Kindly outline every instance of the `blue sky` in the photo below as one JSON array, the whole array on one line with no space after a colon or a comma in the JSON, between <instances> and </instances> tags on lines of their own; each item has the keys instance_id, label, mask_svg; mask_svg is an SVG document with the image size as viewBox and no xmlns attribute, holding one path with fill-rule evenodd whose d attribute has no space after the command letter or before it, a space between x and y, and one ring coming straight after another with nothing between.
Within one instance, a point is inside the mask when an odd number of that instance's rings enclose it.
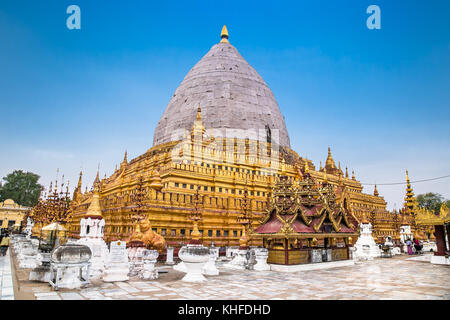
<instances>
[{"instance_id":1,"label":"blue sky","mask_svg":"<svg viewBox=\"0 0 450 320\"><path fill-rule=\"evenodd\" d=\"M182 1L42 1L2 0L0 4L0 134L1 138L0 177L17 168L38 173L44 185L56 177L56 167L74 184L81 166L85 174L84 184L92 184L99 162L102 174L111 174L127 149L130 158L140 155L152 146L154 129L173 92L193 65L219 40L222 25L226 24L230 34L230 41L265 80L273 92L285 117L292 148L315 162L324 161L330 145L335 160L355 171L357 179L366 183L400 182L405 179L404 169L408 169L412 180L431 178L450 174L450 36L450 1L266 1ZM414 184L415 194L432 191L450 198L450 179ZM377 188L388 202L388 208L402 207L405 186L381 186ZM66 9L71 3L81 7L81 30L68 30ZM366 8L373 3L381 8L381 30L368 30ZM373 193L373 186L367 186L364 191Z\"/></svg>"}]
</instances>

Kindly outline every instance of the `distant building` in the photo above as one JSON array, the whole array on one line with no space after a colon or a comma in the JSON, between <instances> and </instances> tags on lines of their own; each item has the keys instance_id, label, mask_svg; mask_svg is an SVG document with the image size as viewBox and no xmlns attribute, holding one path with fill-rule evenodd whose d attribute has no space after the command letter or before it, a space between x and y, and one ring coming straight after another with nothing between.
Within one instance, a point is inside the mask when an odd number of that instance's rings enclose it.
<instances>
[{"instance_id":1,"label":"distant building","mask_svg":"<svg viewBox=\"0 0 450 320\"><path fill-rule=\"evenodd\" d=\"M31 208L29 207L22 206L16 203L12 199L8 199L3 202L0 202L0 224L1 228L7 228L11 227L15 225L20 226L24 218Z\"/></svg>"}]
</instances>

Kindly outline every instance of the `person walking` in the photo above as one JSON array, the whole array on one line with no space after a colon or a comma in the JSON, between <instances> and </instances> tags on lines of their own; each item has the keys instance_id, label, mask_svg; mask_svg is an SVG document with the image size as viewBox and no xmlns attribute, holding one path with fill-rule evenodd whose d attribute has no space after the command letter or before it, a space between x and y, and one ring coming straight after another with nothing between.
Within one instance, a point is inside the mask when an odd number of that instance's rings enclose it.
<instances>
[{"instance_id":1,"label":"person walking","mask_svg":"<svg viewBox=\"0 0 450 320\"><path fill-rule=\"evenodd\" d=\"M412 249L413 245L412 241L408 238L406 242L408 253L409 255L413 255L413 251Z\"/></svg>"},{"instance_id":2,"label":"person walking","mask_svg":"<svg viewBox=\"0 0 450 320\"><path fill-rule=\"evenodd\" d=\"M9 234L5 234L0 243L0 252L2 256L5 256L9 246L10 242Z\"/></svg>"},{"instance_id":3,"label":"person walking","mask_svg":"<svg viewBox=\"0 0 450 320\"><path fill-rule=\"evenodd\" d=\"M416 240L415 238L414 242L414 246L417 254L422 254L421 249L422 251L422 246L417 238Z\"/></svg>"}]
</instances>

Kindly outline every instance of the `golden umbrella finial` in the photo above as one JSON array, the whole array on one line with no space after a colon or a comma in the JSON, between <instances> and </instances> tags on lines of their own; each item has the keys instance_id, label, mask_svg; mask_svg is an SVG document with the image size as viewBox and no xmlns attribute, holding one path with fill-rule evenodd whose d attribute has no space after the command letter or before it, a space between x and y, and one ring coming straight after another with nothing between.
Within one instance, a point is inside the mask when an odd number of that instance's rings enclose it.
<instances>
[{"instance_id":1,"label":"golden umbrella finial","mask_svg":"<svg viewBox=\"0 0 450 320\"><path fill-rule=\"evenodd\" d=\"M226 25L224 25L221 32L221 41L219 42L224 43L229 43L228 38L229 37L227 27L226 29Z\"/></svg>"},{"instance_id":2,"label":"golden umbrella finial","mask_svg":"<svg viewBox=\"0 0 450 320\"><path fill-rule=\"evenodd\" d=\"M197 109L197 114L196 118L197 120L201 120L201 109L200 104Z\"/></svg>"}]
</instances>

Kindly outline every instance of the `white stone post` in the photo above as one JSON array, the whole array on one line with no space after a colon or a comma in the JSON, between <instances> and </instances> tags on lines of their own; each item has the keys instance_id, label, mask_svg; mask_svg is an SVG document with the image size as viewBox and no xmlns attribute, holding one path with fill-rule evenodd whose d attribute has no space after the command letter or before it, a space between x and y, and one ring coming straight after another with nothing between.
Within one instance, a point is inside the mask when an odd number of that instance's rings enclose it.
<instances>
[{"instance_id":1,"label":"white stone post","mask_svg":"<svg viewBox=\"0 0 450 320\"><path fill-rule=\"evenodd\" d=\"M155 268L155 265L157 261L159 254L157 250L150 250L146 249L142 251L143 261L143 267L142 271L139 275L140 278L146 280L151 280L158 279L158 272Z\"/></svg>"},{"instance_id":2,"label":"white stone post","mask_svg":"<svg viewBox=\"0 0 450 320\"><path fill-rule=\"evenodd\" d=\"M248 250L246 249L238 249L232 260L224 265L225 268L239 270L245 270L247 265L247 254Z\"/></svg>"},{"instance_id":3,"label":"white stone post","mask_svg":"<svg viewBox=\"0 0 450 320\"><path fill-rule=\"evenodd\" d=\"M130 280L128 276L130 269L128 259L128 254L125 241L116 241L110 243L110 250L103 275L103 281L108 282L125 281Z\"/></svg>"},{"instance_id":4,"label":"white stone post","mask_svg":"<svg viewBox=\"0 0 450 320\"><path fill-rule=\"evenodd\" d=\"M219 270L216 268L215 263L218 256L219 248L215 247L211 247L210 250L210 254L208 262L207 262L203 268L203 274L208 275L219 275Z\"/></svg>"},{"instance_id":5,"label":"white stone post","mask_svg":"<svg viewBox=\"0 0 450 320\"><path fill-rule=\"evenodd\" d=\"M172 247L167 247L166 261L165 264L170 265L174 265L173 254L174 256L174 248Z\"/></svg>"},{"instance_id":6,"label":"white stone post","mask_svg":"<svg viewBox=\"0 0 450 320\"><path fill-rule=\"evenodd\" d=\"M270 270L270 266L267 264L268 254L268 249L264 248L256 248L255 251L256 264L254 265L253 270L260 271L268 271Z\"/></svg>"}]
</instances>

